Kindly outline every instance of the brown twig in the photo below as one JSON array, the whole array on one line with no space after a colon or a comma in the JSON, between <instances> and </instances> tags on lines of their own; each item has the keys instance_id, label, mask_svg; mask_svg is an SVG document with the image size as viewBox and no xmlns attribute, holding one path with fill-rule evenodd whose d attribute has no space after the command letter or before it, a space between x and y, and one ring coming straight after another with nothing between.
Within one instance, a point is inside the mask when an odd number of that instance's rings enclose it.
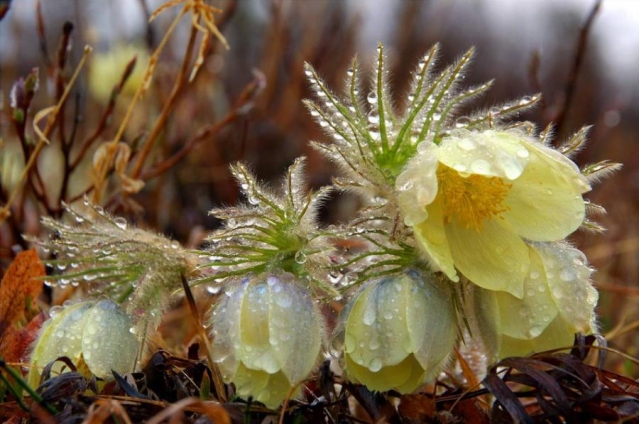
<instances>
[{"instance_id":1,"label":"brown twig","mask_svg":"<svg viewBox=\"0 0 639 424\"><path fill-rule=\"evenodd\" d=\"M142 180L147 181L160 175L167 171L183 158L201 142L210 138L239 117L246 114L252 108L255 97L262 91L265 85L264 77L259 71L255 71L255 80L248 84L240 95L233 108L220 120L213 125L202 130L186 143L180 150L170 157L159 163L151 170L142 175Z\"/></svg>"},{"instance_id":2,"label":"brown twig","mask_svg":"<svg viewBox=\"0 0 639 424\"><path fill-rule=\"evenodd\" d=\"M70 170L72 173L79 164L91 146L99 137L106 128L115 108L116 102L130 76L135 68L137 61L137 57L135 57L128 62L119 82L113 89L107 105L103 112L97 127L94 131L83 143L75 159L71 161Z\"/></svg>"},{"instance_id":3,"label":"brown twig","mask_svg":"<svg viewBox=\"0 0 639 424\"><path fill-rule=\"evenodd\" d=\"M175 106L176 101L188 77L188 72L191 62L193 51L197 37L198 31L196 27L192 25L191 32L182 64L181 68L169 97L165 103L160 115L156 121L141 150L138 155L130 175L133 179L137 179L157 137L164 128L170 113Z\"/></svg>"},{"instance_id":4,"label":"brown twig","mask_svg":"<svg viewBox=\"0 0 639 424\"><path fill-rule=\"evenodd\" d=\"M24 168L20 178L14 187L5 205L0 210L0 224L11 214L10 209L13 202L17 196L24 182L31 171L41 150L48 142L48 138L53 130L59 110L65 102L72 87L92 50L91 46L85 46L83 55L62 96L56 105L45 109L36 114L34 121L34 127L39 139L37 144L34 150L31 154ZM38 116L48 116L44 130L40 131L37 127L38 123Z\"/></svg>"},{"instance_id":5,"label":"brown twig","mask_svg":"<svg viewBox=\"0 0 639 424\"><path fill-rule=\"evenodd\" d=\"M582 27L580 32L573 62L565 88L564 93L564 102L556 117L553 121L556 122L556 130L558 138L561 138L566 129L567 121L567 117L574 100L577 81L582 65L585 56L588 38L594 19L601 7L602 0L596 0L594 5Z\"/></svg>"},{"instance_id":6,"label":"brown twig","mask_svg":"<svg viewBox=\"0 0 639 424\"><path fill-rule=\"evenodd\" d=\"M92 196L93 203L97 204L101 203L104 189L106 176L110 169L116 154L116 149L121 140L131 118L138 101L143 95L151 81L160 55L173 32L182 18L187 13L187 8L183 7L174 19L168 28L163 38L149 60L142 85L136 91L119 126L115 137L106 146L106 156L103 162L98 169L94 169L94 188Z\"/></svg>"},{"instance_id":7,"label":"brown twig","mask_svg":"<svg viewBox=\"0 0 639 424\"><path fill-rule=\"evenodd\" d=\"M212 352L209 340L201 321L197 308L196 303L186 278L182 274L182 283L186 299L190 309L191 314L196 323L197 333L204 347L211 371L214 385L218 398L222 402L227 402L225 387L220 372L212 358Z\"/></svg>"},{"instance_id":8,"label":"brown twig","mask_svg":"<svg viewBox=\"0 0 639 424\"><path fill-rule=\"evenodd\" d=\"M42 14L41 1L37 0L36 5L36 15L39 44L41 53L44 59L48 69L50 69L52 65L49 56L47 42L47 38L45 34L44 20Z\"/></svg>"},{"instance_id":9,"label":"brown twig","mask_svg":"<svg viewBox=\"0 0 639 424\"><path fill-rule=\"evenodd\" d=\"M58 101L64 93L66 82L64 76L64 71L66 64L71 40L71 36L74 27L71 22L68 21L63 24L61 37L56 56L56 66L54 72L55 76L56 94L55 100ZM57 117L58 129L58 133L62 148L67 144L65 122L65 104L62 105Z\"/></svg>"}]
</instances>

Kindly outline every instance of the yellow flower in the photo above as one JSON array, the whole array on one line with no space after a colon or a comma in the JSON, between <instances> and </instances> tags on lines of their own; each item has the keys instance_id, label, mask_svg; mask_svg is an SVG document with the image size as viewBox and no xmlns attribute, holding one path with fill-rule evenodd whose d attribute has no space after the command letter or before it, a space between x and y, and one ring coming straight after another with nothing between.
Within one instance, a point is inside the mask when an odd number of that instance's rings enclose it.
<instances>
[{"instance_id":1,"label":"yellow flower","mask_svg":"<svg viewBox=\"0 0 639 424\"><path fill-rule=\"evenodd\" d=\"M321 315L307 290L297 285L290 274L278 274L244 279L225 293L216 305L211 319L213 343L213 360L218 363L225 382L235 384L238 394L243 397L251 396L271 408L277 407L295 386L309 375L316 363L320 352L322 337Z\"/></svg>"},{"instance_id":2,"label":"yellow flower","mask_svg":"<svg viewBox=\"0 0 639 424\"><path fill-rule=\"evenodd\" d=\"M42 368L59 357L67 356L78 367L78 371L88 376L92 374L101 379L113 380L112 370L122 375L134 370L139 344L136 336L130 331L133 325L131 318L120 309L118 305L109 300L103 300L98 302L88 301L73 304L56 313L52 311L52 318L45 323L36 342L31 358L28 382L33 388L38 386ZM62 370L63 364L58 362L51 370L56 374Z\"/></svg>"},{"instance_id":3,"label":"yellow flower","mask_svg":"<svg viewBox=\"0 0 639 424\"><path fill-rule=\"evenodd\" d=\"M464 130L442 140L441 144L421 143L417 153L397 180L398 200L406 225L412 227L418 243L435 269L443 271L452 281L459 281L457 270L474 283L486 289L506 291L519 298L523 297L523 282L530 265L528 249L523 239L534 241L554 241L562 239L577 229L584 221L585 207L582 194L590 189L590 185L574 163L558 152L519 132L490 131L474 132Z\"/></svg>"},{"instance_id":4,"label":"yellow flower","mask_svg":"<svg viewBox=\"0 0 639 424\"><path fill-rule=\"evenodd\" d=\"M403 275L384 277L366 283L342 312L342 322L337 337L343 340L344 367L349 379L365 385L371 390L384 391L394 389L402 393L412 392L426 382L435 379L445 365L457 339L456 319L450 300L450 294L415 270L407 270Z\"/></svg>"},{"instance_id":5,"label":"yellow flower","mask_svg":"<svg viewBox=\"0 0 639 424\"><path fill-rule=\"evenodd\" d=\"M595 320L595 308L599 295L590 282L591 268L589 268L583 253L564 242L553 243L533 243L528 248L531 266L524 283L524 295L521 300L508 293L484 290L479 289L482 305L474 310L484 315L483 337L497 342L499 346L498 357L523 356L533 353L572 345L575 333L590 334L597 331Z\"/></svg>"},{"instance_id":6,"label":"yellow flower","mask_svg":"<svg viewBox=\"0 0 639 424\"><path fill-rule=\"evenodd\" d=\"M142 85L144 78L146 64L149 56L147 51L140 46L128 44L118 44L108 51L95 53L92 58L89 69L89 90L96 100L105 103L109 100L113 90L121 79L127 65L130 61L137 57L136 65L123 88L121 93L127 96L132 96L138 88Z\"/></svg>"}]
</instances>

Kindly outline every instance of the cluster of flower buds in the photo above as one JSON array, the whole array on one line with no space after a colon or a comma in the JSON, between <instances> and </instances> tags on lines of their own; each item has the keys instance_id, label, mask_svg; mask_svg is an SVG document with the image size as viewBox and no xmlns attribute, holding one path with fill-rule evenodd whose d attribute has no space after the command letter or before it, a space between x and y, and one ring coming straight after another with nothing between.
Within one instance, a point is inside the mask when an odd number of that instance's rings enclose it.
<instances>
[{"instance_id":1,"label":"cluster of flower buds","mask_svg":"<svg viewBox=\"0 0 639 424\"><path fill-rule=\"evenodd\" d=\"M581 130L560 147L552 148L546 131L538 135L530 122L508 122L509 118L532 106L540 97L529 97L469 116L455 116L456 107L489 89L490 83L461 90L458 83L471 58L472 50L437 75L433 70L437 47L432 48L416 67L402 114L391 109L383 51L380 45L369 94L363 97L356 61L348 72L347 98L340 99L332 93L309 65L305 69L318 102L306 101L312 115L333 139L331 144L312 144L344 171L333 185L309 194L304 185L304 158L297 159L288 171L279 193L261 186L242 163L231 167L247 203L211 211L224 225L209 236L209 247L203 252L187 252L159 237L139 230L123 231L121 222L97 210L96 232L48 221L59 234L54 244L42 244L77 258L78 248L99 253L97 271L82 266L62 278L77 281L96 275L120 279L113 292L129 303L128 312L138 320L139 310L162 311L155 305L165 292L179 290L182 279L218 295L209 320L213 359L226 383L234 383L239 396L251 397L273 408L299 391L326 349L338 356L345 378L377 391L411 392L434 379L449 365L456 347L476 340L490 363L500 358L571 346L574 333L597 332L595 309L598 296L590 281L592 271L584 255L564 239L579 228L598 229L586 214L595 207L582 197L597 179L619 167L607 161L581 169L568 157L584 144L586 131ZM115 310L100 303L77 303L55 317L42 333L34 354L34 366L68 353L83 360L95 375L105 377L105 367L119 369L110 356L94 364L93 335L96 325L84 322L83 316ZM317 222L318 208L334 187L356 191L366 205L355 219L338 227L321 228ZM346 299L328 350L320 302ZM52 348L59 334L75 334L64 352ZM347 252L336 248L335 240L354 241L362 248ZM148 272L141 262L156 264L156 272ZM120 343L133 352L135 338ZM78 222L88 219L75 213Z\"/></svg>"},{"instance_id":2,"label":"cluster of flower buds","mask_svg":"<svg viewBox=\"0 0 639 424\"><path fill-rule=\"evenodd\" d=\"M362 262L359 271L365 281L344 309L337 336L344 345L340 353L347 378L379 391L394 389L405 394L440 375L462 333L480 343L489 362L509 356L571 346L575 333L596 333L595 308L598 296L590 281L592 271L583 254L564 240L578 228L598 229L586 216L590 205L582 196L597 179L620 166L606 162L581 169L568 157L584 144L586 131L580 131L559 148L552 148L547 133L536 135L534 126L527 122L507 122L507 118L533 105L540 96L529 97L470 116L454 116L455 107L489 88L490 83L462 90L457 85L473 53L469 51L456 63L434 76L432 70L437 45L420 61L414 73L403 114L395 113L388 94L383 50L380 45L370 93L362 100L355 61L349 75L346 99L339 99L331 93L309 65L306 70L318 102L307 102L312 114L333 139L332 144L315 146L346 173L334 184L360 193L369 205L357 220L358 230L344 233L362 238L370 244L368 251L346 263Z\"/></svg>"}]
</instances>

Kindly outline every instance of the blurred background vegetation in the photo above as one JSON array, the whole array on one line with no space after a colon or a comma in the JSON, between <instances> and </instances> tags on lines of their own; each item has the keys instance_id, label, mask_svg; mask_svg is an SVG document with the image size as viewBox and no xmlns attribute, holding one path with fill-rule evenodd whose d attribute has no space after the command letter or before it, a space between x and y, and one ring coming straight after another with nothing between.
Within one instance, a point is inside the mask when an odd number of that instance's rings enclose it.
<instances>
[{"instance_id":1,"label":"blurred background vegetation","mask_svg":"<svg viewBox=\"0 0 639 424\"><path fill-rule=\"evenodd\" d=\"M296 156L308 156L310 187L326 185L337 171L309 147L308 140L328 141L300 101L310 96L302 65L310 62L333 90L340 90L354 54L365 69L369 69L377 42L384 42L399 109L410 71L432 43L441 42L441 64L449 63L473 45L477 47L476 58L465 83L471 85L495 78L497 84L472 107L483 108L540 91L544 97L537 107L519 118L534 121L541 130L553 121L559 142L585 125L593 125L588 146L575 159L581 166L608 159L625 167L588 194L590 200L606 207L608 214L597 219L608 230L602 234L577 233L571 239L596 266L595 282L601 293L599 310L601 325L610 345L635 357L639 356L639 77L639 7L634 1L434 0L415 1L337 0L226 0L206 3L221 9L214 20L230 44L230 51L211 33L200 70L191 82L180 76L186 51L189 70L197 56L203 33L192 34L190 19L183 18L162 52L148 89L134 108L120 140L130 146L131 156L123 159L124 172L145 184L141 191L127 190L122 179L111 178L101 202L107 209L142 226L164 233L192 248L201 245L205 232L218 224L206 214L212 208L239 202L237 188L228 171L228 164L240 160L247 162L262 180L277 182ZM42 215L63 216L62 201L70 203L92 195L93 167L103 153L98 147L114 139L137 87L142 83L148 57L155 51L182 5L170 8L149 24L148 18L163 0L22 0L11 3L0 23L0 158L1 174L0 207L6 204L37 141L32 122L38 112L59 100L87 45L94 48L56 118L49 140L11 209L11 215L0 227L0 268L4 271L17 252L29 247L20 234L41 234L39 219ZM14 84L34 69L39 68L39 88L34 94L23 129L16 122ZM358 206L354 198L341 194L326 206L322 217L327 223L347 219ZM639 372L630 362L616 359L617 372L638 376ZM138 59L126 85L118 87L133 57ZM153 138L148 156L139 155L150 134ZM132 172L141 156L140 171ZM35 123L42 129L46 118Z\"/></svg>"}]
</instances>

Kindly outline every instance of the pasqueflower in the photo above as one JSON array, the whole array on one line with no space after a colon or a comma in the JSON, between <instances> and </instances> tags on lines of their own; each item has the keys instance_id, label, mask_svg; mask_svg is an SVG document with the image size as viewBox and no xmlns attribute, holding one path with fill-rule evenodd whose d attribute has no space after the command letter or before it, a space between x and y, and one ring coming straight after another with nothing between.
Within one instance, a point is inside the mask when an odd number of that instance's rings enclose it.
<instances>
[{"instance_id":1,"label":"pasqueflower","mask_svg":"<svg viewBox=\"0 0 639 424\"><path fill-rule=\"evenodd\" d=\"M371 390L384 391L393 389L403 393L410 393L427 381L434 379L446 364L448 358L453 349L457 336L456 318L450 301L450 294L436 284L431 277L425 277L420 271L408 270L403 275L382 277L366 283L342 312L341 327L337 337L343 337L343 350L345 370L349 379L364 384Z\"/></svg>"},{"instance_id":2,"label":"pasqueflower","mask_svg":"<svg viewBox=\"0 0 639 424\"><path fill-rule=\"evenodd\" d=\"M592 269L588 267L584 254L563 241L553 243L533 243L528 248L531 266L524 283L524 296L520 299L506 292L480 290L479 295L482 299L482 307L475 312L485 315L481 320L485 323L483 337L488 337L499 345L498 357L523 356L533 353L572 345L575 332L588 334L596 332L595 311L598 295L590 280Z\"/></svg>"},{"instance_id":3,"label":"pasqueflower","mask_svg":"<svg viewBox=\"0 0 639 424\"><path fill-rule=\"evenodd\" d=\"M67 357L78 367L78 371L105 379L113 379L112 371L123 374L133 371L139 346L138 338L129 330L133 327L132 319L116 304L108 299L97 302L89 301L75 303L52 315L51 319L45 323L36 342L31 358L28 382L33 387L37 387L40 379L41 368L60 357ZM52 369L53 372L61 372L63 363L56 363Z\"/></svg>"},{"instance_id":4,"label":"pasqueflower","mask_svg":"<svg viewBox=\"0 0 639 424\"><path fill-rule=\"evenodd\" d=\"M218 364L225 382L235 384L238 395L245 397L251 396L271 408L277 407L298 383L306 378L312 370L319 356L322 338L321 316L308 291L295 283L292 275L281 273L244 279L229 288L216 305L212 317L213 358Z\"/></svg>"},{"instance_id":5,"label":"pasqueflower","mask_svg":"<svg viewBox=\"0 0 639 424\"><path fill-rule=\"evenodd\" d=\"M435 269L443 271L452 281L459 281L457 270L474 283L486 289L506 291L519 298L524 295L523 283L530 266L528 248L524 241L554 241L562 239L577 229L584 221L585 205L582 194L590 189L589 183L574 163L560 153L517 131L473 131L463 130L443 139L439 145L427 142L420 144L418 152L397 179L398 200L406 225L411 226L419 245Z\"/></svg>"}]
</instances>

